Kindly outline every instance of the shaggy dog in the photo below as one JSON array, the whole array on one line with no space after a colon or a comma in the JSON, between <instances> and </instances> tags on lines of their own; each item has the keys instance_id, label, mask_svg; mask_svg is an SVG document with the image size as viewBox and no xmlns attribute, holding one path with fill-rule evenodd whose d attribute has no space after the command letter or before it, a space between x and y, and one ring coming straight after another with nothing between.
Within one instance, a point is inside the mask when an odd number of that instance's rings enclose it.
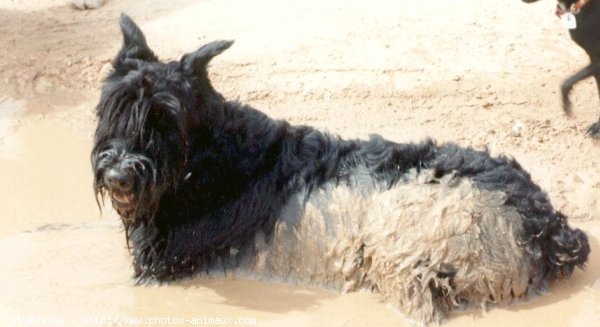
<instances>
[{"instance_id":1,"label":"shaggy dog","mask_svg":"<svg viewBox=\"0 0 600 327\"><path fill-rule=\"evenodd\" d=\"M268 280L317 285L343 291L366 289L376 292L420 323L438 322L449 310L488 303L507 303L543 289L550 281L569 277L576 266L583 268L590 250L585 233L569 227L565 216L553 209L546 195L515 160L449 144L438 145L431 141L403 144L388 141L376 135L367 140L347 140L304 126L293 126L284 121L277 121L248 106L226 100L212 87L207 74L207 63L233 44L229 41L215 41L183 56L180 61L160 62L147 45L143 34L131 19L123 15L120 22L125 43L113 62L114 70L106 79L97 108L98 123L92 157L97 196L108 196L122 219L138 283L172 281L203 272L226 272Z\"/></svg>"},{"instance_id":2,"label":"shaggy dog","mask_svg":"<svg viewBox=\"0 0 600 327\"><path fill-rule=\"evenodd\" d=\"M559 16L570 13L574 15L576 23L576 28L570 29L569 32L574 42L578 45L586 52L590 59L590 63L579 71L568 78L562 84L561 89L563 108L567 115L571 115L571 103L569 99L569 94L575 84L582 80L594 76L600 96L600 1L584 0L559 0L558 3L556 13ZM586 134L595 139L600 139L600 120L590 126L587 130ZM528 4L539 0L522 0Z\"/></svg>"}]
</instances>

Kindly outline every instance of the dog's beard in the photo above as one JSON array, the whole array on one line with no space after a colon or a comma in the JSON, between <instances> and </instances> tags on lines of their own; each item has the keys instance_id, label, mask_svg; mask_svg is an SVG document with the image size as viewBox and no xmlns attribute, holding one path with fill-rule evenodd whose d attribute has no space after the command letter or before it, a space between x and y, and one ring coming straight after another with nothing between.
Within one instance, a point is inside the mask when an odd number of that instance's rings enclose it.
<instances>
[{"instance_id":1,"label":"dog's beard","mask_svg":"<svg viewBox=\"0 0 600 327\"><path fill-rule=\"evenodd\" d=\"M117 212L125 225L129 225L143 221L151 220L154 216L160 195L155 191L156 187L152 184L141 186L139 190L128 192L112 191L101 182L95 189L97 202L100 207L104 204L106 198L110 198L113 209Z\"/></svg>"},{"instance_id":2,"label":"dog's beard","mask_svg":"<svg viewBox=\"0 0 600 327\"><path fill-rule=\"evenodd\" d=\"M160 173L153 160L142 155L128 154L120 153L116 148L109 148L93 156L95 176L94 187L99 208L104 203L106 198L110 198L112 206L122 219L123 223L126 227L144 220L151 220L154 216L158 204L158 200L164 191L159 185L159 181L164 179L159 175ZM118 160L127 161L128 172L132 174L134 181L132 189L125 191L112 189L104 183L105 174Z\"/></svg>"},{"instance_id":3,"label":"dog's beard","mask_svg":"<svg viewBox=\"0 0 600 327\"><path fill-rule=\"evenodd\" d=\"M131 251L130 238L130 229L145 222L147 223L153 220L158 207L158 203L161 194L157 186L157 171L153 168L151 169L145 168L144 173L136 175L134 188L129 192L111 191L104 182L104 173L105 169L96 170L96 177L94 185L96 200L101 211L106 198L110 198L113 209L118 213L124 228L126 244L129 251Z\"/></svg>"}]
</instances>

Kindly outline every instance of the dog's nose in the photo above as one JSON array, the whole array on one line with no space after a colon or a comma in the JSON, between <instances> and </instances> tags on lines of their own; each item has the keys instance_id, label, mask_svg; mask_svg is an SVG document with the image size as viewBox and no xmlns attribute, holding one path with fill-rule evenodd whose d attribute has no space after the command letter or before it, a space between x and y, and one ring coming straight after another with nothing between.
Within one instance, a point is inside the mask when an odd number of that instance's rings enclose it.
<instances>
[{"instance_id":1,"label":"dog's nose","mask_svg":"<svg viewBox=\"0 0 600 327\"><path fill-rule=\"evenodd\" d=\"M128 191L132 190L134 181L133 177L125 171L116 169L110 169L105 173L104 180L105 184L112 190L124 191Z\"/></svg>"}]
</instances>

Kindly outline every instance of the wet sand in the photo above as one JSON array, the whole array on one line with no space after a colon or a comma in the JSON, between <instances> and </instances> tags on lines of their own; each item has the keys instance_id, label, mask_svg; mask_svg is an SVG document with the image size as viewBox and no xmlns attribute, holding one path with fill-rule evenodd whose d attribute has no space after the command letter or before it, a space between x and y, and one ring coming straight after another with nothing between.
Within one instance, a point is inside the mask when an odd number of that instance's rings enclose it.
<instances>
[{"instance_id":1,"label":"wet sand","mask_svg":"<svg viewBox=\"0 0 600 327\"><path fill-rule=\"evenodd\" d=\"M582 135L584 130L599 114L594 84L584 83L574 89L575 119L562 118L556 93L559 81L586 60L552 17L553 6L550 2L527 6L517 1L509 4L432 1L410 10L394 1L379 1L375 7L359 1L300 4L289 1L257 1L254 7L239 1L155 1L150 5L138 0L125 2L111 1L97 11L79 13L58 0L22 0L0 4L0 65L0 254L0 325L16 325L16 318L60 318L66 326L144 325L154 318L227 318L260 326L410 326L400 313L368 293L339 294L318 288L253 281L224 276L204 277L170 285L142 287L131 284L132 266L119 221L110 208L99 209L94 199L89 158L94 127L93 108L103 71L120 44L115 17L123 10L140 22L150 43L162 58L175 58L207 41L218 38L236 38L236 45L212 65L213 82L225 95L249 103L275 117L316 126L350 137L364 136L373 131L395 140L415 140L428 135L477 147L489 146L493 153L512 153L548 192L554 204L590 236L592 252L586 272L577 271L569 281L554 284L547 295L513 306L455 313L444 326L596 326L600 318L600 202L600 146ZM517 137L512 128L518 121L524 126Z\"/></svg>"}]
</instances>

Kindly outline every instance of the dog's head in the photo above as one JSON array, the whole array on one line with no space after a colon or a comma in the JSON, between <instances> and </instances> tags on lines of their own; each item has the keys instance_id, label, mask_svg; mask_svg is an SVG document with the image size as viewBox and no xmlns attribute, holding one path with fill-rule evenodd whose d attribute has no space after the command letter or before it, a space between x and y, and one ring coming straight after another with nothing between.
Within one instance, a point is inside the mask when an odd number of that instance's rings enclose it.
<instances>
[{"instance_id":1,"label":"dog's head","mask_svg":"<svg viewBox=\"0 0 600 327\"><path fill-rule=\"evenodd\" d=\"M209 109L222 102L222 97L210 85L206 69L210 60L231 46L232 41L216 41L203 46L198 50L183 56L181 60L164 63L159 61L147 44L143 33L129 17L122 15L119 21L125 42L112 63L114 69L105 80L96 113L98 121L92 155L92 163L95 175L94 186L98 198L110 197L114 207L127 226L139 219L152 219L161 197L167 191L175 189L186 176L185 170L191 141L191 131L200 124Z\"/></svg>"}]
</instances>

